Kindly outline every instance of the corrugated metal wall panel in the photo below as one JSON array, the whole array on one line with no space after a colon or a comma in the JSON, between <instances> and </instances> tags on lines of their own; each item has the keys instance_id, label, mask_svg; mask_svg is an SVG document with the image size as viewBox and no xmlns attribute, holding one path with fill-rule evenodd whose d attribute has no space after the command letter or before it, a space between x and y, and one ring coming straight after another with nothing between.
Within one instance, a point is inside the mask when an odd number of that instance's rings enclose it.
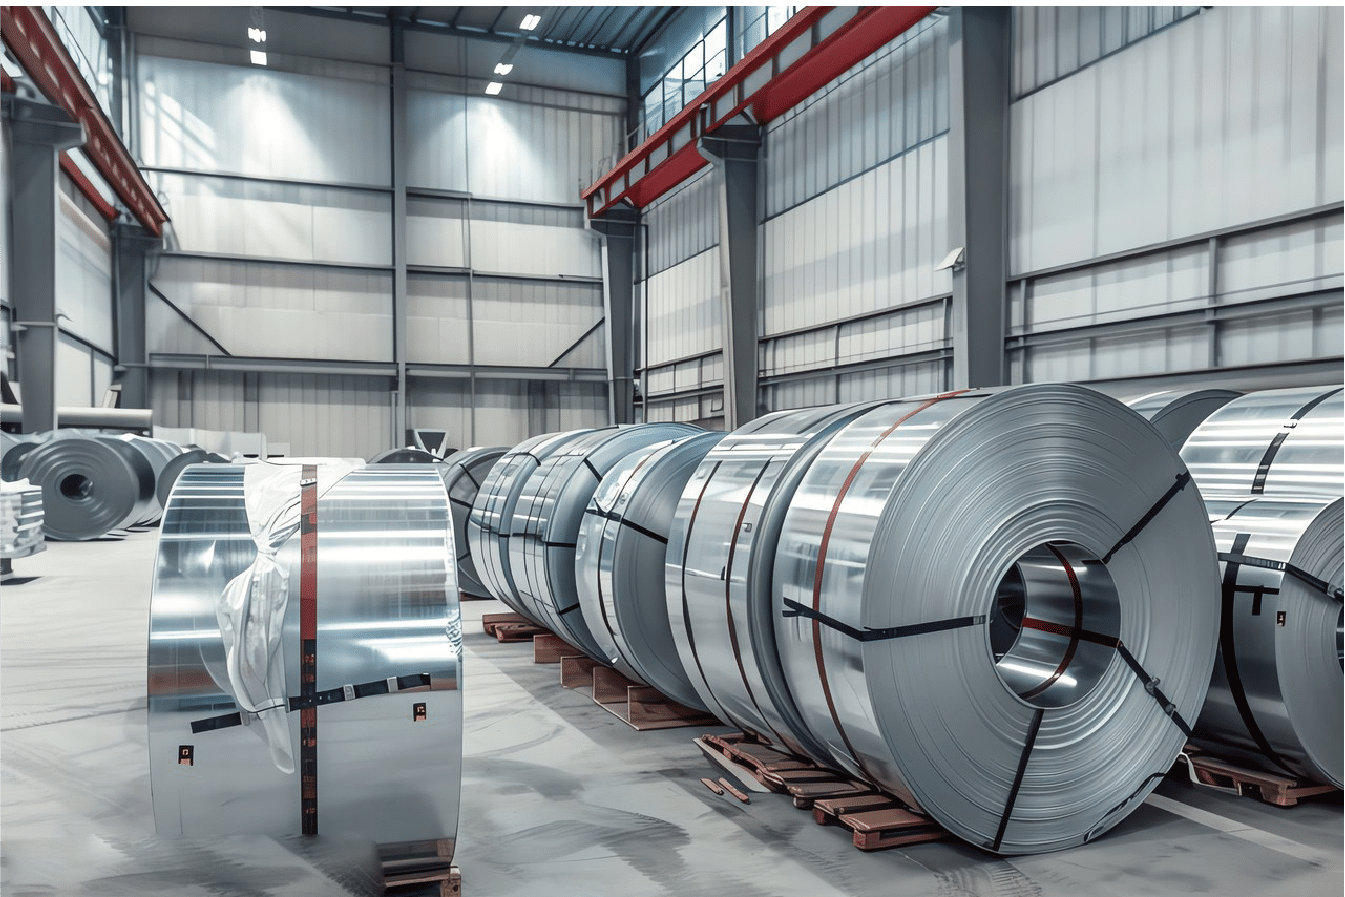
<instances>
[{"instance_id":1,"label":"corrugated metal wall panel","mask_svg":"<svg viewBox=\"0 0 1345 897\"><path fill-rule=\"evenodd\" d=\"M579 226L563 227L491 221L474 220L470 223L472 268L483 273L502 272L552 277L562 276L601 277L600 240L594 233Z\"/></svg>"},{"instance_id":2,"label":"corrugated metal wall panel","mask_svg":"<svg viewBox=\"0 0 1345 897\"><path fill-rule=\"evenodd\" d=\"M647 335L646 367L654 367L670 361L720 349L722 345L722 300L719 289L720 277L718 252L707 250L650 278L645 284L646 306L644 319Z\"/></svg>"},{"instance_id":3,"label":"corrugated metal wall panel","mask_svg":"<svg viewBox=\"0 0 1345 897\"><path fill-rule=\"evenodd\" d=\"M92 212L66 176L60 176L59 215L57 219L56 301L61 327L110 352L113 348L112 254L108 225L104 219Z\"/></svg>"},{"instance_id":4,"label":"corrugated metal wall panel","mask_svg":"<svg viewBox=\"0 0 1345 897\"><path fill-rule=\"evenodd\" d=\"M392 358L391 273L330 269L236 261L163 258L152 283L234 355L388 361ZM200 337L177 316L161 316L162 330L147 331L148 352L199 351Z\"/></svg>"},{"instance_id":5,"label":"corrugated metal wall panel","mask_svg":"<svg viewBox=\"0 0 1345 897\"><path fill-rule=\"evenodd\" d=\"M412 363L455 364L470 364L469 344L470 330L467 277L463 275L430 275L410 274L407 279L408 292L407 301L408 326L407 331L407 360Z\"/></svg>"},{"instance_id":6,"label":"corrugated metal wall panel","mask_svg":"<svg viewBox=\"0 0 1345 897\"><path fill-rule=\"evenodd\" d=\"M436 199L408 199L406 224L407 262L411 265L464 268L468 265L465 222L466 202L462 200Z\"/></svg>"},{"instance_id":7,"label":"corrugated metal wall panel","mask_svg":"<svg viewBox=\"0 0 1345 897\"><path fill-rule=\"evenodd\" d=\"M355 376L320 376L308 374L264 374L258 380L258 412L261 429L270 441L287 442L292 456L321 454L342 457L367 458L389 446L392 418L389 387L387 378Z\"/></svg>"},{"instance_id":8,"label":"corrugated metal wall panel","mask_svg":"<svg viewBox=\"0 0 1345 897\"><path fill-rule=\"evenodd\" d=\"M1340 199L1345 189L1345 164L1341 152L1345 90L1340 72L1345 15L1340 8L1231 7L1215 9L1177 24L1011 105L1011 271L1017 274L1302 210ZM1276 189L1261 188L1273 175Z\"/></svg>"},{"instance_id":9,"label":"corrugated metal wall panel","mask_svg":"<svg viewBox=\"0 0 1345 897\"><path fill-rule=\"evenodd\" d=\"M138 59L140 83L140 155L147 166L254 175L260 177L340 184L390 185L390 141L377 137L390 131L390 94L386 70L353 64L328 63L331 70L346 73L350 77L324 77L260 68L142 55Z\"/></svg>"},{"instance_id":10,"label":"corrugated metal wall panel","mask_svg":"<svg viewBox=\"0 0 1345 897\"><path fill-rule=\"evenodd\" d=\"M472 446L471 395L470 383L464 379L415 378L408 384L407 411L407 426L416 429L441 429L446 431L444 446L461 450Z\"/></svg>"},{"instance_id":11,"label":"corrugated metal wall panel","mask_svg":"<svg viewBox=\"0 0 1345 897\"><path fill-rule=\"evenodd\" d=\"M676 190L652 204L642 213L647 235L646 258L646 277L652 277L689 259L719 244L719 219L717 181L712 169L706 168Z\"/></svg>"},{"instance_id":12,"label":"corrugated metal wall panel","mask_svg":"<svg viewBox=\"0 0 1345 897\"><path fill-rule=\"evenodd\" d=\"M568 351L603 315L601 286L596 284L538 281L477 277L473 282L472 296L476 363L486 365L512 365L549 366Z\"/></svg>"}]
</instances>

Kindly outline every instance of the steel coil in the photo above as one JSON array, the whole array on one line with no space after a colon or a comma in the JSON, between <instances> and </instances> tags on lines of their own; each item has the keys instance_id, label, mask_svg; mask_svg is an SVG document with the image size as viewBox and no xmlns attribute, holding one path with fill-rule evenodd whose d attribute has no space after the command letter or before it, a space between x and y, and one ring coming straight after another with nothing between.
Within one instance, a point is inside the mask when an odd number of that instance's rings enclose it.
<instances>
[{"instance_id":1,"label":"steel coil","mask_svg":"<svg viewBox=\"0 0 1345 897\"><path fill-rule=\"evenodd\" d=\"M286 835L300 832L303 777L284 768L303 767L307 750L316 751L316 828L324 836L356 836L393 846L455 837L461 776L461 630L452 553L451 518L442 482L433 467L413 468L322 463L316 476L315 642L301 648L300 465L258 462L254 464L200 464L183 470L164 514L154 580L148 648L148 736L155 822L160 835L200 837L241 833ZM301 655L312 652L316 665L315 726L300 745Z\"/></svg>"},{"instance_id":2,"label":"steel coil","mask_svg":"<svg viewBox=\"0 0 1345 897\"><path fill-rule=\"evenodd\" d=\"M668 541L683 488L705 455L725 436L720 432L707 432L650 445L627 455L606 473L586 508L576 543L576 575L581 611L604 659L630 679L648 684L685 706L706 710L681 660L673 637L666 605L664 574Z\"/></svg>"},{"instance_id":3,"label":"steel coil","mask_svg":"<svg viewBox=\"0 0 1345 897\"><path fill-rule=\"evenodd\" d=\"M203 463L226 463L227 459L215 453L198 448L194 448L183 452L170 459L159 473L156 486L156 496L161 507L166 507L174 485L184 469L192 464Z\"/></svg>"},{"instance_id":4,"label":"steel coil","mask_svg":"<svg viewBox=\"0 0 1345 897\"><path fill-rule=\"evenodd\" d=\"M136 521L136 525L148 525L158 521L162 513L163 501L160 497L158 485L170 463L182 453L182 448L175 444L162 440L127 434L115 437L129 444L144 456L153 469L155 482L154 501L146 517Z\"/></svg>"},{"instance_id":5,"label":"steel coil","mask_svg":"<svg viewBox=\"0 0 1345 897\"><path fill-rule=\"evenodd\" d=\"M1201 499L1180 459L1151 425L1117 401L1077 385L1032 385L1004 391L974 391L884 404L860 416L829 440L805 473L788 509L776 552L774 608L777 643L790 689L812 735L826 747L824 760L881 785L927 812L950 832L993 853L1037 853L1080 845L1106 831L1137 807L1174 761L1205 695L1214 658L1219 597L1215 552Z\"/></svg>"},{"instance_id":6,"label":"steel coil","mask_svg":"<svg viewBox=\"0 0 1345 897\"><path fill-rule=\"evenodd\" d=\"M41 487L43 495L44 529L48 539L74 541L100 538L113 530L156 518L158 514L153 466L144 454L131 444L115 437L59 434L28 452L19 463L19 476Z\"/></svg>"},{"instance_id":7,"label":"steel coil","mask_svg":"<svg viewBox=\"0 0 1345 897\"><path fill-rule=\"evenodd\" d=\"M1240 495L1205 498L1223 568L1219 655L1206 701L1195 727L1196 743L1219 755L1255 764L1277 773L1341 786L1345 695L1342 679L1342 540L1345 536L1341 499L1275 497L1250 499Z\"/></svg>"},{"instance_id":8,"label":"steel coil","mask_svg":"<svg viewBox=\"0 0 1345 897\"><path fill-rule=\"evenodd\" d=\"M1232 401L1208 417L1189 437L1180 453L1203 494L1282 495L1318 495L1332 499L1345 494L1345 452L1341 437L1345 414L1341 388L1310 387L1253 392Z\"/></svg>"},{"instance_id":9,"label":"steel coil","mask_svg":"<svg viewBox=\"0 0 1345 897\"><path fill-rule=\"evenodd\" d=\"M1213 413L1241 395L1237 391L1221 389L1201 389L1182 391L1166 391L1147 394L1125 401L1128 407L1145 417L1163 434L1173 450L1180 451L1192 432Z\"/></svg>"},{"instance_id":10,"label":"steel coil","mask_svg":"<svg viewBox=\"0 0 1345 897\"><path fill-rule=\"evenodd\" d=\"M840 427L871 406L859 404L768 414L729 434L707 454L685 486L670 533L665 572L667 609L681 660L703 705L725 721L769 738L795 752L818 756L823 750L808 731L786 685L777 654L771 617L771 582L775 546L797 482L818 450Z\"/></svg>"},{"instance_id":11,"label":"steel coil","mask_svg":"<svg viewBox=\"0 0 1345 897\"><path fill-rule=\"evenodd\" d=\"M373 464L396 463L438 463L443 461L444 459L420 448L407 447L387 450L368 459L368 463Z\"/></svg>"},{"instance_id":12,"label":"steel coil","mask_svg":"<svg viewBox=\"0 0 1345 897\"><path fill-rule=\"evenodd\" d=\"M47 438L51 434L18 434L0 433L0 480L11 482L20 479L19 470L23 457L30 451Z\"/></svg>"},{"instance_id":13,"label":"steel coil","mask_svg":"<svg viewBox=\"0 0 1345 897\"><path fill-rule=\"evenodd\" d=\"M508 548L511 569L520 602L549 629L597 661L607 659L584 617L577 589L575 558L577 537L585 510L603 476L627 454L649 445L702 431L695 427L678 423L651 423L598 429L569 442L542 460L523 485L513 511Z\"/></svg>"},{"instance_id":14,"label":"steel coil","mask_svg":"<svg viewBox=\"0 0 1345 897\"><path fill-rule=\"evenodd\" d=\"M473 559L468 538L467 520L481 487L494 465L506 450L502 447L478 447L455 453L451 458L440 462L437 466L447 492L454 524L455 545L458 568L458 585L461 592L478 597L490 597L489 591L482 582Z\"/></svg>"},{"instance_id":15,"label":"steel coil","mask_svg":"<svg viewBox=\"0 0 1345 897\"><path fill-rule=\"evenodd\" d=\"M468 536L473 559L481 581L491 595L539 625L546 626L520 599L514 582L508 548L514 508L526 480L550 454L567 443L593 431L576 430L557 433L549 433L529 438L500 457L481 486L468 518Z\"/></svg>"}]
</instances>

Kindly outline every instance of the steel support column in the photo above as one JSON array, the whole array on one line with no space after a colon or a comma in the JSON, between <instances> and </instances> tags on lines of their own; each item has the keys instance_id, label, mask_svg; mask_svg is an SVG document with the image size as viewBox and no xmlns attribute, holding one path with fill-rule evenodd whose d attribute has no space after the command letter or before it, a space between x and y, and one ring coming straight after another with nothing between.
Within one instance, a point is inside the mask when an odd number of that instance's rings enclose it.
<instances>
[{"instance_id":1,"label":"steel support column","mask_svg":"<svg viewBox=\"0 0 1345 897\"><path fill-rule=\"evenodd\" d=\"M730 124L700 138L697 145L699 153L715 167L718 179L720 231L719 251L723 330L725 430L735 429L757 417L758 330L757 201L758 167L761 145L761 128L754 124Z\"/></svg>"},{"instance_id":2,"label":"steel support column","mask_svg":"<svg viewBox=\"0 0 1345 897\"><path fill-rule=\"evenodd\" d=\"M150 260L161 245L161 240L134 223L121 222L113 225L113 247L115 261L113 307L115 368L113 381L121 387L121 406L128 408L150 408L146 347L145 305Z\"/></svg>"},{"instance_id":3,"label":"steel support column","mask_svg":"<svg viewBox=\"0 0 1345 897\"><path fill-rule=\"evenodd\" d=\"M634 423L634 259L640 219L639 212L623 207L616 207L589 221L590 228L603 236L604 288L603 292L607 351L606 363L609 389L609 421L615 424Z\"/></svg>"},{"instance_id":4,"label":"steel support column","mask_svg":"<svg viewBox=\"0 0 1345 897\"><path fill-rule=\"evenodd\" d=\"M1008 115L1010 72L1010 10L1006 7L955 7L951 9L949 62L950 84L949 247L964 246L964 262L953 267L952 341L954 346L952 388L997 386L1005 383L1004 336L1007 273Z\"/></svg>"},{"instance_id":5,"label":"steel support column","mask_svg":"<svg viewBox=\"0 0 1345 897\"><path fill-rule=\"evenodd\" d=\"M390 23L391 58L391 155L393 190L392 215L393 287L391 312L393 316L393 360L396 368L391 447L405 446L408 437L407 414L407 378L406 374L408 313L407 306L407 264L406 239L408 147L407 102L407 75L404 63L404 25L395 19Z\"/></svg>"},{"instance_id":6,"label":"steel support column","mask_svg":"<svg viewBox=\"0 0 1345 897\"><path fill-rule=\"evenodd\" d=\"M3 112L11 145L9 211L12 217L9 290L13 305L17 375L22 390L23 432L51 431L56 425L56 368L58 333L56 300L57 280L60 152L84 142L83 127L60 108L44 102L7 95L3 99Z\"/></svg>"}]
</instances>

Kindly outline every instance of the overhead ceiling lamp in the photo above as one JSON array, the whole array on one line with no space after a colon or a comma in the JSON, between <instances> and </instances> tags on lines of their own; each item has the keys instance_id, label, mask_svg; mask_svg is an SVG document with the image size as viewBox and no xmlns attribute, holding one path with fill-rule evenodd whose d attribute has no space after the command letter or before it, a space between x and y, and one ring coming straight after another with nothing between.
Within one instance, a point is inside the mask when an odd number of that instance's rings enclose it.
<instances>
[{"instance_id":1,"label":"overhead ceiling lamp","mask_svg":"<svg viewBox=\"0 0 1345 897\"><path fill-rule=\"evenodd\" d=\"M485 94L493 96L499 94L502 88L502 83L493 81L488 83L485 89Z\"/></svg>"},{"instance_id":2,"label":"overhead ceiling lamp","mask_svg":"<svg viewBox=\"0 0 1345 897\"><path fill-rule=\"evenodd\" d=\"M510 63L500 62L495 65L494 70L494 74L502 76L507 76L512 70L514 66Z\"/></svg>"},{"instance_id":3,"label":"overhead ceiling lamp","mask_svg":"<svg viewBox=\"0 0 1345 897\"><path fill-rule=\"evenodd\" d=\"M249 56L251 64L265 66L268 63L266 49L267 33L265 29L264 18L264 12L261 7L249 7L249 18L250 22L247 28L247 36L249 41L256 46L249 46Z\"/></svg>"},{"instance_id":4,"label":"overhead ceiling lamp","mask_svg":"<svg viewBox=\"0 0 1345 897\"><path fill-rule=\"evenodd\" d=\"M267 64L267 52L256 50L250 50L250 60L252 64L266 66Z\"/></svg>"},{"instance_id":5,"label":"overhead ceiling lamp","mask_svg":"<svg viewBox=\"0 0 1345 897\"><path fill-rule=\"evenodd\" d=\"M248 38L254 42L263 43L267 40L266 32L264 30L257 28L249 27L247 30Z\"/></svg>"},{"instance_id":6,"label":"overhead ceiling lamp","mask_svg":"<svg viewBox=\"0 0 1345 897\"><path fill-rule=\"evenodd\" d=\"M536 29L540 22L540 16L532 14L527 14L520 23L520 28L525 31L531 31Z\"/></svg>"}]
</instances>

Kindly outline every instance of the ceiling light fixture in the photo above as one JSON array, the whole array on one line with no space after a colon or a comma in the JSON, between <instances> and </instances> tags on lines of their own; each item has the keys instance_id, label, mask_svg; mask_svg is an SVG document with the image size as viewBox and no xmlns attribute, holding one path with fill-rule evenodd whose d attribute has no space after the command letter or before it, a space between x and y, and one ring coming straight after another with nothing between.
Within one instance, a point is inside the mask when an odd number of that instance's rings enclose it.
<instances>
[{"instance_id":1,"label":"ceiling light fixture","mask_svg":"<svg viewBox=\"0 0 1345 897\"><path fill-rule=\"evenodd\" d=\"M258 28L249 27L247 31L249 39L255 42L263 43L267 40L266 32Z\"/></svg>"},{"instance_id":2,"label":"ceiling light fixture","mask_svg":"<svg viewBox=\"0 0 1345 897\"><path fill-rule=\"evenodd\" d=\"M496 64L494 70L494 74L502 76L507 76L513 70L513 64L501 62Z\"/></svg>"},{"instance_id":3,"label":"ceiling light fixture","mask_svg":"<svg viewBox=\"0 0 1345 897\"><path fill-rule=\"evenodd\" d=\"M540 16L531 14L527 14L520 23L520 29L527 31L531 31L536 29L540 22Z\"/></svg>"},{"instance_id":4,"label":"ceiling light fixture","mask_svg":"<svg viewBox=\"0 0 1345 897\"><path fill-rule=\"evenodd\" d=\"M498 95L502 88L502 83L492 81L487 84L485 91L486 95Z\"/></svg>"},{"instance_id":5,"label":"ceiling light fixture","mask_svg":"<svg viewBox=\"0 0 1345 897\"><path fill-rule=\"evenodd\" d=\"M267 53L263 51L253 50L250 53L250 60L252 64L266 66L267 64Z\"/></svg>"}]
</instances>

